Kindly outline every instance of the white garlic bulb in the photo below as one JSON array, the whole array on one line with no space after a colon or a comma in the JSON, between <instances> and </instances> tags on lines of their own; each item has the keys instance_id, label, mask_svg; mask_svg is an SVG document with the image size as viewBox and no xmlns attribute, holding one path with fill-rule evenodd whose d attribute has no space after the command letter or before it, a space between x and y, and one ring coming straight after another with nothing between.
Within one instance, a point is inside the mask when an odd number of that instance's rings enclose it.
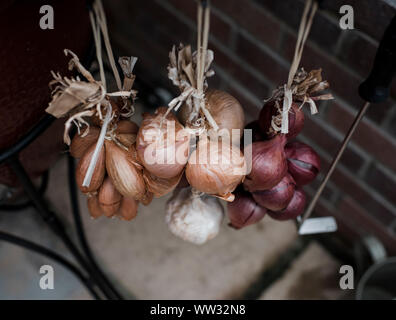
<instances>
[{"instance_id":1,"label":"white garlic bulb","mask_svg":"<svg viewBox=\"0 0 396 320\"><path fill-rule=\"evenodd\" d=\"M192 193L191 188L176 189L172 197L168 202L166 208L166 222L171 232L184 240L197 244L202 244L213 238L218 234L224 214L223 207L218 199L207 195L200 196Z\"/></svg>"}]
</instances>

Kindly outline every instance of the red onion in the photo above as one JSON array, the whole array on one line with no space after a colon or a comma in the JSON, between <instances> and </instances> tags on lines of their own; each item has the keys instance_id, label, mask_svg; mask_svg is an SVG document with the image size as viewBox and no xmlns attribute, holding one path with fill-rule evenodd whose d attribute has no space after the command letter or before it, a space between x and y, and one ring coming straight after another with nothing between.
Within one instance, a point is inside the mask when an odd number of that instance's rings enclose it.
<instances>
[{"instance_id":1,"label":"red onion","mask_svg":"<svg viewBox=\"0 0 396 320\"><path fill-rule=\"evenodd\" d=\"M295 191L295 182L290 174L286 174L284 178L276 186L271 189L262 191L257 191L252 194L255 201L261 206L273 211L279 211L286 208L293 196Z\"/></svg>"},{"instance_id":2,"label":"red onion","mask_svg":"<svg viewBox=\"0 0 396 320\"><path fill-rule=\"evenodd\" d=\"M252 197L248 192L242 190L238 190L235 194L235 199L233 202L229 202L227 205L228 216L230 220L230 226L234 227L235 229L239 229L258 222L265 216L267 210L256 203Z\"/></svg>"},{"instance_id":3,"label":"red onion","mask_svg":"<svg viewBox=\"0 0 396 320\"><path fill-rule=\"evenodd\" d=\"M266 135L263 133L262 133L258 120L256 120L251 122L245 126L245 129L251 129L252 131L252 142L254 142L261 141L266 139Z\"/></svg>"},{"instance_id":4,"label":"red onion","mask_svg":"<svg viewBox=\"0 0 396 320\"><path fill-rule=\"evenodd\" d=\"M286 142L286 138L284 134L279 134L270 140L266 141L255 142L245 148L245 156L249 164L249 152L251 151L252 155L251 162L251 171L246 177L244 184L247 190L251 192L259 190L267 190L272 188L278 184L287 173L287 163L284 148Z\"/></svg>"},{"instance_id":5,"label":"red onion","mask_svg":"<svg viewBox=\"0 0 396 320\"><path fill-rule=\"evenodd\" d=\"M292 107L289 113L289 117L288 121L289 121L288 133L286 135L289 140L295 137L300 133L303 128L304 124L304 114L297 104L293 102ZM259 122L262 132L266 133L270 137L274 136L277 133L270 131L271 125L272 117L280 113L275 106L275 102L273 100L266 103L261 110L259 117Z\"/></svg>"},{"instance_id":6,"label":"red onion","mask_svg":"<svg viewBox=\"0 0 396 320\"><path fill-rule=\"evenodd\" d=\"M318 155L311 147L304 143L295 141L287 144L285 148L285 151L288 162L288 169L290 173L293 177L297 185L301 186L309 183L314 180L320 170L320 158Z\"/></svg>"},{"instance_id":7,"label":"red onion","mask_svg":"<svg viewBox=\"0 0 396 320\"><path fill-rule=\"evenodd\" d=\"M291 200L287 207L283 210L278 212L268 211L268 213L270 217L276 220L282 220L280 221L294 219L298 216L302 214L304 211L305 206L306 202L306 197L305 193L302 189L297 187Z\"/></svg>"}]
</instances>

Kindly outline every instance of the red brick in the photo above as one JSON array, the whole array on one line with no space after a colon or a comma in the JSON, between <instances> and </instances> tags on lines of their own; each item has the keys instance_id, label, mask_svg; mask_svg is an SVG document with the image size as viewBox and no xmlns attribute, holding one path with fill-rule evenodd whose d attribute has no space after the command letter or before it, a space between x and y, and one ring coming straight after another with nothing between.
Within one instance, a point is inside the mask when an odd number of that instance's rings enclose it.
<instances>
[{"instance_id":1,"label":"red brick","mask_svg":"<svg viewBox=\"0 0 396 320\"><path fill-rule=\"evenodd\" d=\"M247 123L254 120L253 119L258 119L259 110L260 107L251 102L250 100L246 98L242 91L242 90L239 86L235 85L231 85L229 84L226 88L225 90L233 96L239 101L243 108L245 112L245 122Z\"/></svg>"},{"instance_id":2,"label":"red brick","mask_svg":"<svg viewBox=\"0 0 396 320\"><path fill-rule=\"evenodd\" d=\"M358 127L353 137L352 141L361 147L386 166L396 172L396 161L394 161L394 156L396 153L396 142L383 134L377 127L373 126L370 122L363 120ZM339 104L335 102L329 106L326 118L328 122L340 131L345 134L352 123L355 115L350 112ZM378 106L373 105L372 108L376 108Z\"/></svg>"},{"instance_id":3,"label":"red brick","mask_svg":"<svg viewBox=\"0 0 396 320\"><path fill-rule=\"evenodd\" d=\"M260 49L257 45L246 38L239 33L237 43L237 49L236 49L238 56L253 67L259 72L263 74L267 79L274 83L274 87L275 86L283 85L287 80L288 73L288 69L283 66L276 60L271 56L267 53Z\"/></svg>"},{"instance_id":4,"label":"red brick","mask_svg":"<svg viewBox=\"0 0 396 320\"><path fill-rule=\"evenodd\" d=\"M309 37L313 41L326 50L330 52L334 52L336 48L337 42L340 35L341 31L337 23L330 19L320 11L318 11L315 16ZM286 23L297 32L300 24L304 4L303 1L289 0L276 1L270 0L257 0L258 3L263 6L269 11L275 15L281 20Z\"/></svg>"},{"instance_id":5,"label":"red brick","mask_svg":"<svg viewBox=\"0 0 396 320\"><path fill-rule=\"evenodd\" d=\"M329 10L338 17L342 17L339 13L339 9L342 5L347 4L351 5L354 9L355 19L355 28L365 33L378 40L380 40L388 24L395 14L396 10L384 1L373 1L351 0L324 0L323 3L324 9ZM343 32L349 32L348 30Z\"/></svg>"},{"instance_id":6,"label":"red brick","mask_svg":"<svg viewBox=\"0 0 396 320\"><path fill-rule=\"evenodd\" d=\"M348 70L348 66L343 64L339 61L320 50L314 47L307 41L300 66L303 67L307 70L322 68L323 72L322 71L323 78L329 81L331 91L342 98L350 104L353 108L358 109L363 105L365 101L361 99L358 93L358 88L363 79L363 78L354 74ZM370 108L367 113L368 117L377 123L381 123L386 116L388 111L391 107L391 101L387 101L382 103L376 104L376 108ZM285 36L294 39L286 41L282 49L283 55L291 61L294 53L295 39L295 35L289 33Z\"/></svg>"},{"instance_id":7,"label":"red brick","mask_svg":"<svg viewBox=\"0 0 396 320\"><path fill-rule=\"evenodd\" d=\"M346 173L340 168L336 168L330 180L341 190L346 194L352 198L368 211L368 213L377 220L381 222L385 226L386 226L393 222L396 217L396 212L389 209L380 201L378 201L373 197L374 189L371 190L366 187L364 187L364 183L356 178Z\"/></svg>"},{"instance_id":8,"label":"red brick","mask_svg":"<svg viewBox=\"0 0 396 320\"><path fill-rule=\"evenodd\" d=\"M214 50L214 61L215 65L217 65L234 78L244 85L253 94L260 99L268 98L269 92L269 88L260 80L248 71L244 69L243 64L235 60L226 52L225 52L217 46L211 43L210 43L209 47ZM227 81L227 79L224 80Z\"/></svg>"},{"instance_id":9,"label":"red brick","mask_svg":"<svg viewBox=\"0 0 396 320\"><path fill-rule=\"evenodd\" d=\"M210 34L214 36L219 40L225 43L229 42L231 31L231 26L225 21L223 19L212 12L210 19ZM177 0L167 0L172 5L174 9L179 11L189 18L196 25L197 17L197 5L195 1Z\"/></svg>"},{"instance_id":10,"label":"red brick","mask_svg":"<svg viewBox=\"0 0 396 320\"><path fill-rule=\"evenodd\" d=\"M366 78L370 73L376 52L377 46L363 37L358 33L352 32L348 32L343 40L343 42L340 51L340 56L343 61L357 72L362 76Z\"/></svg>"},{"instance_id":11,"label":"red brick","mask_svg":"<svg viewBox=\"0 0 396 320\"><path fill-rule=\"evenodd\" d=\"M362 234L369 235L373 235L377 237L385 246L388 250L390 254L396 253L396 236L393 234L377 221L365 210L361 203L359 203L348 197L345 197L340 203L338 207L339 213L354 224L356 229L362 229Z\"/></svg>"},{"instance_id":12,"label":"red brick","mask_svg":"<svg viewBox=\"0 0 396 320\"><path fill-rule=\"evenodd\" d=\"M213 6L217 8L226 14L238 24L238 26L245 29L259 40L274 48L278 46L280 34L280 24L276 21L264 10L250 0L245 1L235 0L229 0L225 1L213 1Z\"/></svg>"},{"instance_id":13,"label":"red brick","mask_svg":"<svg viewBox=\"0 0 396 320\"><path fill-rule=\"evenodd\" d=\"M341 145L341 140L336 138L323 127L315 120L315 116L310 117L306 115L304 128L302 134L307 137L324 150L333 158ZM354 173L358 172L364 163L364 159L352 149L348 148L345 151L343 156L339 162L344 165L349 170Z\"/></svg>"},{"instance_id":14,"label":"red brick","mask_svg":"<svg viewBox=\"0 0 396 320\"><path fill-rule=\"evenodd\" d=\"M396 206L396 180L388 174L381 169L374 165L372 165L368 170L365 179L367 183L385 198Z\"/></svg>"}]
</instances>

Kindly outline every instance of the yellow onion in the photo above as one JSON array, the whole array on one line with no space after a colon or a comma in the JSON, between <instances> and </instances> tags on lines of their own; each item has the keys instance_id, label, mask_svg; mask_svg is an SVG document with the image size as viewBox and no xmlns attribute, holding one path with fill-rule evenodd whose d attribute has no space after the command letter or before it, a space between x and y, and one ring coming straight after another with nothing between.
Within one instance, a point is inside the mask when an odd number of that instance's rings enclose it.
<instances>
[{"instance_id":1,"label":"yellow onion","mask_svg":"<svg viewBox=\"0 0 396 320\"><path fill-rule=\"evenodd\" d=\"M138 132L139 128L137 124L135 122L127 120L122 120L117 123L117 126L115 130L116 134L126 134L124 133L131 134L135 134Z\"/></svg>"},{"instance_id":2,"label":"yellow onion","mask_svg":"<svg viewBox=\"0 0 396 320\"><path fill-rule=\"evenodd\" d=\"M121 219L126 220L128 221L134 219L137 215L138 203L139 202L132 198L124 197L123 197L121 201L121 204L119 210L117 214Z\"/></svg>"},{"instance_id":3,"label":"yellow onion","mask_svg":"<svg viewBox=\"0 0 396 320\"><path fill-rule=\"evenodd\" d=\"M135 150L133 144L127 151L117 146L113 141L105 140L106 152L106 167L108 174L111 178L114 185L119 192L124 196L133 198L139 200L143 198L146 192L141 170L137 168L138 165L135 160L134 157Z\"/></svg>"},{"instance_id":4,"label":"yellow onion","mask_svg":"<svg viewBox=\"0 0 396 320\"><path fill-rule=\"evenodd\" d=\"M97 195L92 194L88 194L87 202L87 206L91 216L93 217L91 218L97 218L103 215L103 213L99 203Z\"/></svg>"},{"instance_id":5,"label":"yellow onion","mask_svg":"<svg viewBox=\"0 0 396 320\"><path fill-rule=\"evenodd\" d=\"M179 175L182 171L187 163L189 150L189 135L173 114L169 114L164 118L167 107L161 107L156 110L154 115L143 113L143 121L139 130L136 143L136 147L139 160L148 171L158 177L163 178L171 178Z\"/></svg>"},{"instance_id":6,"label":"yellow onion","mask_svg":"<svg viewBox=\"0 0 396 320\"><path fill-rule=\"evenodd\" d=\"M207 109L215 121L219 128L219 131L221 135L227 134L229 138L232 138L233 143L238 143L242 135L245 120L243 108L235 98L226 92L219 90L208 89L205 94L205 104ZM190 108L184 103L178 114L179 118L184 125L186 124L191 112ZM232 129L238 129L239 132L232 133Z\"/></svg>"},{"instance_id":7,"label":"yellow onion","mask_svg":"<svg viewBox=\"0 0 396 320\"><path fill-rule=\"evenodd\" d=\"M232 193L238 185L243 180L246 170L246 165L244 157L239 148L226 141L218 140L212 140L204 137L199 140L196 150L191 155L186 168L186 177L190 185L200 191L209 194L218 196L228 201L232 201L233 197Z\"/></svg>"},{"instance_id":8,"label":"yellow onion","mask_svg":"<svg viewBox=\"0 0 396 320\"><path fill-rule=\"evenodd\" d=\"M99 152L99 154L92 176L89 186L83 186L83 182L90 163L92 157L96 148L96 144L92 144L86 151L78 163L76 170L76 182L81 191L84 193L92 192L98 190L101 185L102 185L105 174L105 150L104 145Z\"/></svg>"},{"instance_id":9,"label":"yellow onion","mask_svg":"<svg viewBox=\"0 0 396 320\"><path fill-rule=\"evenodd\" d=\"M166 179L157 177L152 174L146 170L144 170L143 177L146 184L147 190L152 193L155 197L160 197L165 195L171 192L178 184L183 174L184 173L181 173L177 176L172 178Z\"/></svg>"},{"instance_id":10,"label":"yellow onion","mask_svg":"<svg viewBox=\"0 0 396 320\"><path fill-rule=\"evenodd\" d=\"M98 128L91 126L88 133L84 136L77 134L73 137L70 147L70 154L75 158L81 158L84 154L87 149L98 140L99 135L100 131Z\"/></svg>"},{"instance_id":11,"label":"yellow onion","mask_svg":"<svg viewBox=\"0 0 396 320\"><path fill-rule=\"evenodd\" d=\"M109 177L106 177L102 185L99 190L98 197L100 207L103 213L108 217L113 216L119 209L122 197L120 193L117 191Z\"/></svg>"}]
</instances>

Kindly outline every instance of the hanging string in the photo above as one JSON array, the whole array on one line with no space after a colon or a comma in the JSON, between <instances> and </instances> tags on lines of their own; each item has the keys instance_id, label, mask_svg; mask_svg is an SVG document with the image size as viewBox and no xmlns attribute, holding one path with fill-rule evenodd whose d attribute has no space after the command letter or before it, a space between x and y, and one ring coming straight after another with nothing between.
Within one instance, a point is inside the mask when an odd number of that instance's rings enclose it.
<instances>
[{"instance_id":1,"label":"hanging string","mask_svg":"<svg viewBox=\"0 0 396 320\"><path fill-rule=\"evenodd\" d=\"M117 68L112 50L108 33L107 23L103 7L101 0L96 0L93 5L93 11L95 12L90 11L90 19L95 41L96 53L100 70L101 80L105 88L106 88L105 76L103 66L101 40L102 35L110 65L112 69L115 80L119 91L123 90L122 89L122 84L120 76Z\"/></svg>"},{"instance_id":2,"label":"hanging string","mask_svg":"<svg viewBox=\"0 0 396 320\"><path fill-rule=\"evenodd\" d=\"M291 108L293 99L291 87L298 68L301 61L303 51L305 43L307 39L312 25L313 19L318 8L317 2L312 0L307 0L304 9L302 18L300 23L296 45L293 60L289 71L288 80L284 87L284 97L283 101L282 112L281 133L288 133L288 122L289 112Z\"/></svg>"},{"instance_id":3,"label":"hanging string","mask_svg":"<svg viewBox=\"0 0 396 320\"><path fill-rule=\"evenodd\" d=\"M103 7L101 0L96 0L93 5L93 11L95 12L90 11L90 19L93 32L96 50L96 54L99 66L101 81L106 90L106 82L103 64L101 41L101 35L103 38L107 54L118 89L122 94L123 87L121 81L115 62L109 38L106 19ZM106 103L106 115L103 122L100 133L93 155L91 159L82 185L85 186L89 186L91 181L92 177L101 149L102 149L107 131L107 128L113 117L111 104L108 100L104 100ZM111 96L111 93L106 95Z\"/></svg>"},{"instance_id":4,"label":"hanging string","mask_svg":"<svg viewBox=\"0 0 396 320\"><path fill-rule=\"evenodd\" d=\"M208 43L210 22L210 7L208 1L201 1L198 5L198 15L197 19L198 23L197 57L197 68L196 72L197 78L197 98L199 99L198 108L203 112L205 117L213 129L217 131L219 128L216 122L213 118L208 110L206 109L203 89L204 87L204 79ZM202 31L202 19L204 24ZM204 14L204 19L201 18Z\"/></svg>"}]
</instances>

